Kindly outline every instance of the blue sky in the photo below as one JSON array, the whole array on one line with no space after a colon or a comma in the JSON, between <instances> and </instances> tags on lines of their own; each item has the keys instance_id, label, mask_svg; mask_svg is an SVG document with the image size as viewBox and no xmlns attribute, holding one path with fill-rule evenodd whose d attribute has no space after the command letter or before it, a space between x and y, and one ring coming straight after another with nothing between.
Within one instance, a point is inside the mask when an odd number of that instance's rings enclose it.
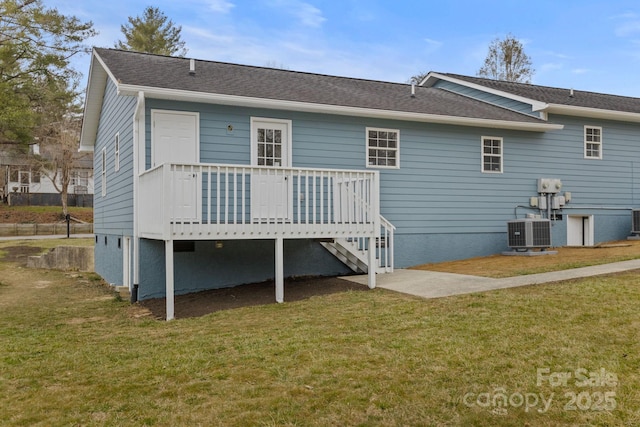
<instances>
[{"instance_id":1,"label":"blue sky","mask_svg":"<svg viewBox=\"0 0 640 427\"><path fill-rule=\"evenodd\" d=\"M459 1L301 0L155 0L152 5L158 7L177 25L182 26L182 37L188 49L187 57L263 66L276 66L292 70L397 82L405 82L413 75L423 71L435 71L474 75L482 65L490 42L511 33L523 43L536 71L532 82L537 84L640 97L640 3L636 0L552 0L524 1L510 0ZM121 39L120 25L126 23L128 17L141 15L150 2L134 0L42 0L47 7L54 7L65 14L92 21L99 34L88 43L102 47L113 47L116 40ZM87 76L88 56L75 60L76 67Z\"/></svg>"}]
</instances>

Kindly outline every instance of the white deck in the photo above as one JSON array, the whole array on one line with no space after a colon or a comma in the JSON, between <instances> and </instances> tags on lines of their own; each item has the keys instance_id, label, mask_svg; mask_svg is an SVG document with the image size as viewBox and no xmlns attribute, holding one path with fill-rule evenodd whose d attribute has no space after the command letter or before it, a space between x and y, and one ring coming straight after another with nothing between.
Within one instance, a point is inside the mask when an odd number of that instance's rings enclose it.
<instances>
[{"instance_id":1,"label":"white deck","mask_svg":"<svg viewBox=\"0 0 640 427\"><path fill-rule=\"evenodd\" d=\"M211 240L272 239L275 243L275 265L276 301L282 302L284 298L283 257L283 239L321 239L325 248L354 270L367 272L368 287L375 288L377 272L393 272L393 246L394 226L380 215L379 194L379 172L372 171L269 167L209 164L170 164L166 163L140 174L138 184L138 237L165 241L167 320L174 318L174 273L173 242L177 240Z\"/></svg>"},{"instance_id":2,"label":"white deck","mask_svg":"<svg viewBox=\"0 0 640 427\"><path fill-rule=\"evenodd\" d=\"M165 164L140 174L139 237L163 240L257 239L290 238L336 238L377 236L380 232L379 191L378 171L358 171L300 168L283 168L204 164Z\"/></svg>"}]
</instances>

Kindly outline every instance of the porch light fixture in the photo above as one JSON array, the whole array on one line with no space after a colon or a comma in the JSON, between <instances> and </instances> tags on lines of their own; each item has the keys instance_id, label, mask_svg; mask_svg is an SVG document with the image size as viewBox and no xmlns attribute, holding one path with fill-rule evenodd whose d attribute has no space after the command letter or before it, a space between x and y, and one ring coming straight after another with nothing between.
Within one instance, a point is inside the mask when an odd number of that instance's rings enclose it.
<instances>
[{"instance_id":1,"label":"porch light fixture","mask_svg":"<svg viewBox=\"0 0 640 427\"><path fill-rule=\"evenodd\" d=\"M224 241L216 241L215 244L215 248L218 249L222 249L224 245L223 242Z\"/></svg>"}]
</instances>

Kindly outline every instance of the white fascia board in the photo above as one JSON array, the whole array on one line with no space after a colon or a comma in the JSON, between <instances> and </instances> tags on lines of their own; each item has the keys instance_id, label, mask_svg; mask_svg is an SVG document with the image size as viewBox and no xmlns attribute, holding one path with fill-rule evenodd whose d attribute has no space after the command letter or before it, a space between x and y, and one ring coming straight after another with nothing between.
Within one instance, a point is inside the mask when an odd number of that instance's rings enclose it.
<instances>
[{"instance_id":1,"label":"white fascia board","mask_svg":"<svg viewBox=\"0 0 640 427\"><path fill-rule=\"evenodd\" d=\"M511 93L489 88L485 86L473 83L437 73L429 73L425 79L421 82L421 86L427 83L426 87L431 87L438 80L444 80L484 92L521 102L532 106L532 111L538 111L545 110L549 104L528 98L516 95Z\"/></svg>"},{"instance_id":2,"label":"white fascia board","mask_svg":"<svg viewBox=\"0 0 640 427\"><path fill-rule=\"evenodd\" d=\"M108 77L116 84L118 83L94 49L92 56L89 73L88 83L85 100L83 123L80 140L80 152L92 152L94 147L97 134L99 120Z\"/></svg>"},{"instance_id":3,"label":"white fascia board","mask_svg":"<svg viewBox=\"0 0 640 427\"><path fill-rule=\"evenodd\" d=\"M545 110L547 113L554 114L572 116L609 120L640 123L640 113L625 112L585 107L570 106L559 104L549 104L548 108Z\"/></svg>"},{"instance_id":4,"label":"white fascia board","mask_svg":"<svg viewBox=\"0 0 640 427\"><path fill-rule=\"evenodd\" d=\"M464 126L482 127L508 129L541 132L562 129L563 125L558 125L543 123L519 122L428 114L364 108L300 102L296 101L278 100L231 95L217 94L170 89L129 85L119 85L118 92L123 95L134 95L141 91L149 98L163 99L180 101L209 103L248 107L288 110L304 112L376 118L457 125Z\"/></svg>"}]
</instances>

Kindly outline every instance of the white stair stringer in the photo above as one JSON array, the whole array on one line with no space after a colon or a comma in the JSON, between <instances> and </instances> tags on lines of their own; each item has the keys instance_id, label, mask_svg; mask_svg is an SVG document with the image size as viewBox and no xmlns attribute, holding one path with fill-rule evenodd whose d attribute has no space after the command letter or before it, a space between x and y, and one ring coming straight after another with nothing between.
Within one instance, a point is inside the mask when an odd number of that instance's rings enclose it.
<instances>
[{"instance_id":1,"label":"white stair stringer","mask_svg":"<svg viewBox=\"0 0 640 427\"><path fill-rule=\"evenodd\" d=\"M321 241L322 246L335 256L352 270L357 273L363 274L369 271L369 252L368 238L360 237L356 238L336 238L330 241ZM376 273L392 273L394 270L394 233L395 227L384 217L380 215L380 231L375 240L375 246L370 249L375 251L375 269Z\"/></svg>"},{"instance_id":2,"label":"white stair stringer","mask_svg":"<svg viewBox=\"0 0 640 427\"><path fill-rule=\"evenodd\" d=\"M337 258L355 272L363 274L368 272L368 263L367 265L368 258L367 251L358 249L358 245L352 241L344 238L336 239L332 242L320 242L324 247Z\"/></svg>"}]
</instances>

